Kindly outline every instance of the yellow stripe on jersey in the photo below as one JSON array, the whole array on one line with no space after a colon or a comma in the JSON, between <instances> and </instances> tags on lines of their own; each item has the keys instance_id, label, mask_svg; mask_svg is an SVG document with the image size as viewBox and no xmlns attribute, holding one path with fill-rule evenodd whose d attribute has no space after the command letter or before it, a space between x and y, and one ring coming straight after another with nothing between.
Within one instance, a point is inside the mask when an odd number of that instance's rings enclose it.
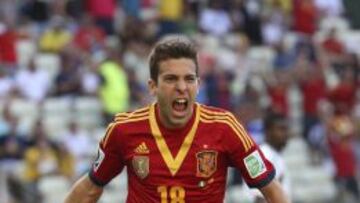
<instances>
[{"instance_id":1,"label":"yellow stripe on jersey","mask_svg":"<svg viewBox=\"0 0 360 203\"><path fill-rule=\"evenodd\" d=\"M124 112L118 113L114 116L117 117L121 117L128 116L133 114L137 114L145 112L149 112L150 107L148 106L146 107L144 107L136 110L132 112Z\"/></svg>"},{"instance_id":2,"label":"yellow stripe on jersey","mask_svg":"<svg viewBox=\"0 0 360 203\"><path fill-rule=\"evenodd\" d=\"M244 135L244 136L249 144L250 144L250 147L253 143L253 142L248 135L243 127L238 121L235 117L234 115L229 112L217 112L205 109L206 108L202 108L202 112L206 114L206 113L211 115L226 116L234 123L235 123L235 126L237 126L241 134Z\"/></svg>"},{"instance_id":3,"label":"yellow stripe on jersey","mask_svg":"<svg viewBox=\"0 0 360 203\"><path fill-rule=\"evenodd\" d=\"M185 158L189 151L195 136L199 122L200 118L200 111L199 113L200 105L196 104L197 106L195 114L195 119L192 125L191 129L185 137L184 141L181 145L180 149L175 158L172 155L170 150L167 145L156 120L155 109L155 104L153 104L150 109L150 125L152 134L154 137L158 148L163 158L165 163L169 169L172 175L175 176L177 172L181 166Z\"/></svg>"},{"instance_id":4,"label":"yellow stripe on jersey","mask_svg":"<svg viewBox=\"0 0 360 203\"><path fill-rule=\"evenodd\" d=\"M149 116L149 112L145 112L143 113L135 114L131 114L124 117L115 117L115 122L122 121L130 120L139 118L143 117L147 117Z\"/></svg>"},{"instance_id":5,"label":"yellow stripe on jersey","mask_svg":"<svg viewBox=\"0 0 360 203\"><path fill-rule=\"evenodd\" d=\"M233 130L237 135L240 139L245 149L245 151L247 151L252 147L253 143L253 142L247 134L241 125L237 121L232 114L228 113L216 112L210 111L202 108L201 111L200 117L202 122L209 123L214 123L218 122L226 124L233 129Z\"/></svg>"},{"instance_id":6,"label":"yellow stripe on jersey","mask_svg":"<svg viewBox=\"0 0 360 203\"><path fill-rule=\"evenodd\" d=\"M232 125L229 126L234 126L238 131L238 136L244 140L243 143L244 145L249 146L249 149L253 144L253 142L248 135L242 126L232 114L228 112L216 112L204 109L203 107L202 110L202 115L207 114L209 114L215 118L213 119L218 119L220 115L221 118L226 117L228 121L229 120Z\"/></svg>"},{"instance_id":7,"label":"yellow stripe on jersey","mask_svg":"<svg viewBox=\"0 0 360 203\"><path fill-rule=\"evenodd\" d=\"M145 108L140 109L133 112L128 113L126 112L116 114L115 119L115 121L121 119L126 119L132 117L136 117L144 115L148 115L149 113L149 107L145 107Z\"/></svg>"},{"instance_id":8,"label":"yellow stripe on jersey","mask_svg":"<svg viewBox=\"0 0 360 203\"><path fill-rule=\"evenodd\" d=\"M116 124L120 124L133 122L145 120L149 119L149 115L142 115L144 116L135 117L126 119L122 119L116 120L115 121Z\"/></svg>"},{"instance_id":9,"label":"yellow stripe on jersey","mask_svg":"<svg viewBox=\"0 0 360 203\"><path fill-rule=\"evenodd\" d=\"M110 123L107 128L106 131L105 135L102 139L100 143L105 148L109 138L112 131L116 125L116 123L112 122L114 123Z\"/></svg>"},{"instance_id":10,"label":"yellow stripe on jersey","mask_svg":"<svg viewBox=\"0 0 360 203\"><path fill-rule=\"evenodd\" d=\"M115 121L109 124L106 130L105 136L102 139L100 143L101 144L105 147L107 143L111 133L115 126L118 124L128 123L133 122L145 120L149 119L149 107L145 107L145 108L140 109L130 113L118 113L115 118Z\"/></svg>"}]
</instances>

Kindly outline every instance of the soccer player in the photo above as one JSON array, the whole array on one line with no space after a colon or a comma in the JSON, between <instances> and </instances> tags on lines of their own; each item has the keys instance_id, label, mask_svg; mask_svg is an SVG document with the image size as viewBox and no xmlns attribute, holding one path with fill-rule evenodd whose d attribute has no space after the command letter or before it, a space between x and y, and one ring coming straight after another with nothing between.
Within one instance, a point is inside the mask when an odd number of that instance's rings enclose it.
<instances>
[{"instance_id":1,"label":"soccer player","mask_svg":"<svg viewBox=\"0 0 360 203\"><path fill-rule=\"evenodd\" d=\"M199 87L198 65L196 49L190 41L180 37L163 39L156 44L150 55L150 79L148 83L150 91L156 98L156 102L146 107L127 113L119 113L108 127L104 137L99 144L98 157L89 173L77 181L66 198L65 203L84 203L95 202L99 199L106 184L126 167L128 178L128 190L127 203L220 203L224 201L225 186L228 166L233 166L238 169L249 186L259 188L267 201L271 203L282 203L287 202L283 191L279 183L274 179L275 171L272 165L264 156L252 139L247 134L244 129L230 112L220 109L199 104L195 100Z\"/></svg>"},{"instance_id":2,"label":"soccer player","mask_svg":"<svg viewBox=\"0 0 360 203\"><path fill-rule=\"evenodd\" d=\"M282 114L272 112L268 112L264 119L265 143L261 144L260 148L265 156L273 165L276 170L276 174L275 178L280 182L284 191L288 198L291 196L289 176L285 162L281 154L282 151L285 147L287 143L289 136L288 125L288 121L284 115ZM258 191L252 190L256 199L255 203L261 203L266 202L263 197Z\"/></svg>"}]
</instances>

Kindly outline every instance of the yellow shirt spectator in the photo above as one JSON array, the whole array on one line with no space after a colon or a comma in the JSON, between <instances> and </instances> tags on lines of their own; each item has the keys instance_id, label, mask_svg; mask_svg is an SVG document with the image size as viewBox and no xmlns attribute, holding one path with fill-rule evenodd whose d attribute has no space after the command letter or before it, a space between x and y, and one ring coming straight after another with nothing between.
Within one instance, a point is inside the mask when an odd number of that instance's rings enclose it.
<instances>
[{"instance_id":1,"label":"yellow shirt spectator","mask_svg":"<svg viewBox=\"0 0 360 203\"><path fill-rule=\"evenodd\" d=\"M162 20L167 20L180 21L183 15L183 0L160 0L159 8L160 16Z\"/></svg>"},{"instance_id":2,"label":"yellow shirt spectator","mask_svg":"<svg viewBox=\"0 0 360 203\"><path fill-rule=\"evenodd\" d=\"M41 51L59 53L65 46L69 44L72 39L72 36L70 32L60 27L56 27L45 31L45 33L41 36L40 40L39 45Z\"/></svg>"},{"instance_id":3,"label":"yellow shirt spectator","mask_svg":"<svg viewBox=\"0 0 360 203\"><path fill-rule=\"evenodd\" d=\"M127 111L129 106L129 97L130 93L129 90L127 77L126 73L120 65L116 62L109 60L100 65L99 70L100 75L103 79L103 83L100 88L100 97L102 101L104 108L105 113L113 115L117 113Z\"/></svg>"}]
</instances>

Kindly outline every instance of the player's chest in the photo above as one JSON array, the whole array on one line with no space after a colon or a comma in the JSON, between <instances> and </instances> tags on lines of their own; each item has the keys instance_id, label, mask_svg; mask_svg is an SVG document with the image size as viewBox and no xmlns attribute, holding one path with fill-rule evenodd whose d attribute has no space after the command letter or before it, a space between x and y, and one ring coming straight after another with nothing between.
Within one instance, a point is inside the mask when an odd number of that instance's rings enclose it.
<instances>
[{"instance_id":1,"label":"player's chest","mask_svg":"<svg viewBox=\"0 0 360 203\"><path fill-rule=\"evenodd\" d=\"M155 178L157 180L162 179L169 179L169 177L178 178L191 179L196 178L210 179L218 172L223 173L225 170L225 159L224 150L220 136L208 134L196 134L192 140L186 139L189 137L182 137L170 139L163 138L157 139L152 136L146 135L140 135L127 144L126 150L124 157L129 170L140 179L147 180Z\"/></svg>"}]
</instances>

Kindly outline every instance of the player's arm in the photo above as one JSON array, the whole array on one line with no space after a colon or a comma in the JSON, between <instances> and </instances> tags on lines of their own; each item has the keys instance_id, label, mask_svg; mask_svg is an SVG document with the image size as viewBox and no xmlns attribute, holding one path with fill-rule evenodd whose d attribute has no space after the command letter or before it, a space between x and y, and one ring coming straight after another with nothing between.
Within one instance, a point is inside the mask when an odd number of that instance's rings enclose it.
<instances>
[{"instance_id":1,"label":"player's arm","mask_svg":"<svg viewBox=\"0 0 360 203\"><path fill-rule=\"evenodd\" d=\"M85 175L77 181L72 188L66 197L64 203L96 203L100 197L103 191L103 188L93 183L90 179L88 175Z\"/></svg>"},{"instance_id":2,"label":"player's arm","mask_svg":"<svg viewBox=\"0 0 360 203\"><path fill-rule=\"evenodd\" d=\"M116 139L120 136L115 128L115 124L111 123L108 128L104 137L100 142L98 150L97 157L92 166L92 167L87 175L85 175L76 182L65 199L65 203L95 203L101 196L103 190L103 186L107 184L117 175L121 172L124 166L123 161L120 154L121 145L119 145L119 140Z\"/></svg>"},{"instance_id":3,"label":"player's arm","mask_svg":"<svg viewBox=\"0 0 360 203\"><path fill-rule=\"evenodd\" d=\"M288 203L290 202L286 196L280 184L277 180L273 179L271 182L263 187L259 188L259 189L265 198L268 203Z\"/></svg>"}]
</instances>

